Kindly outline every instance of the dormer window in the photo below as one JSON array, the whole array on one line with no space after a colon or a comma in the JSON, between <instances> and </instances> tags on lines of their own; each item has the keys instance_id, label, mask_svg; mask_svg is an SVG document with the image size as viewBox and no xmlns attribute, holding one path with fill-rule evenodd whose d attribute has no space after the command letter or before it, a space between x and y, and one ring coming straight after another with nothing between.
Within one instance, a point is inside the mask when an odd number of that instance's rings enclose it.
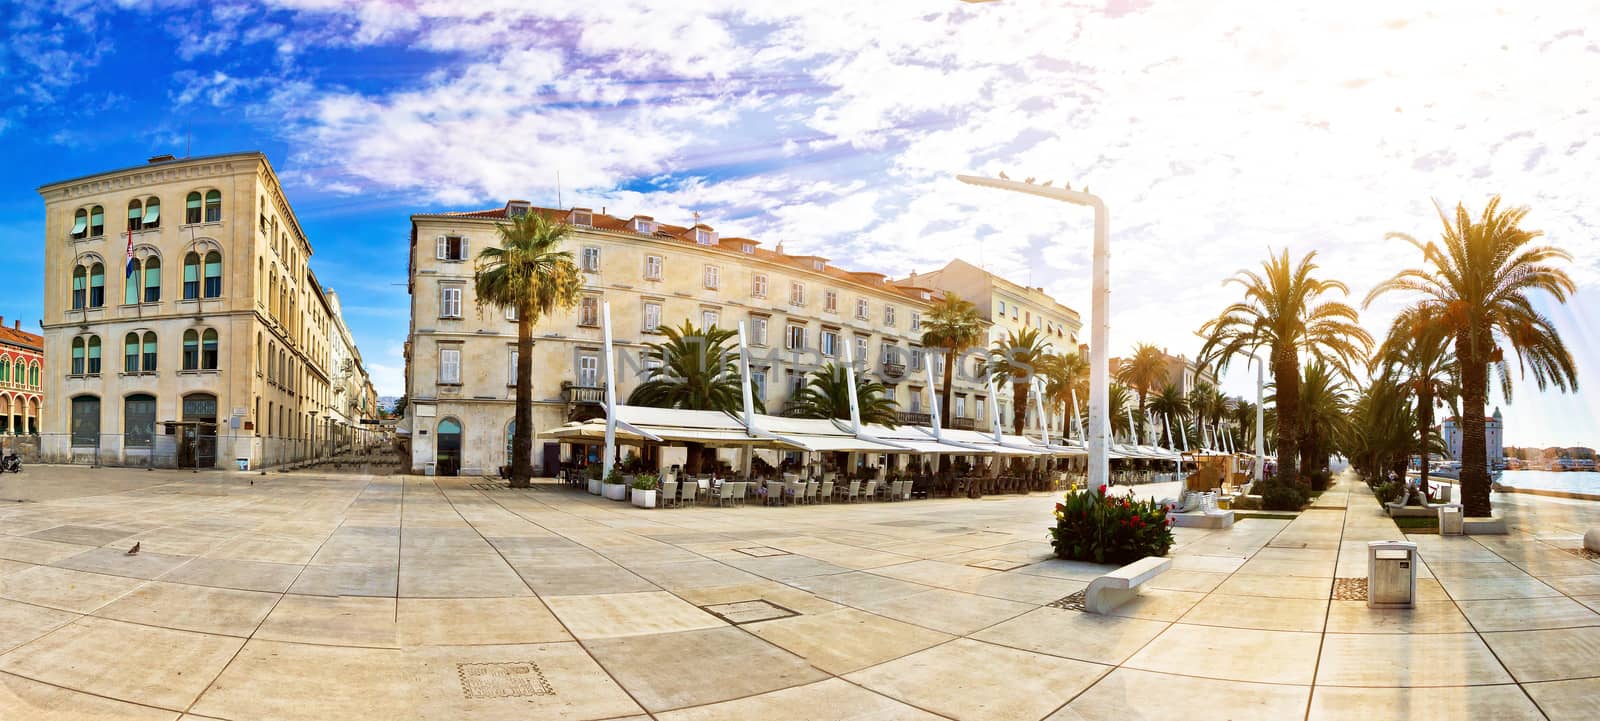
<instances>
[{"instance_id":1,"label":"dormer window","mask_svg":"<svg viewBox=\"0 0 1600 721\"><path fill-rule=\"evenodd\" d=\"M571 225L592 226L593 222L593 217L592 212L587 209L574 209L571 214Z\"/></svg>"},{"instance_id":2,"label":"dormer window","mask_svg":"<svg viewBox=\"0 0 1600 721\"><path fill-rule=\"evenodd\" d=\"M741 248L743 253L750 254L755 254L756 244L752 243L744 243Z\"/></svg>"},{"instance_id":3,"label":"dormer window","mask_svg":"<svg viewBox=\"0 0 1600 721\"><path fill-rule=\"evenodd\" d=\"M813 266L815 270L820 271L824 270L825 266L825 261L821 260L813 260Z\"/></svg>"},{"instance_id":4,"label":"dormer window","mask_svg":"<svg viewBox=\"0 0 1600 721\"><path fill-rule=\"evenodd\" d=\"M715 243L715 234L709 230L697 227L694 231L694 239L697 244L704 245L711 245Z\"/></svg>"},{"instance_id":5,"label":"dormer window","mask_svg":"<svg viewBox=\"0 0 1600 721\"><path fill-rule=\"evenodd\" d=\"M633 230L638 233L648 235L654 233L654 223L647 219L636 218L634 221L634 226Z\"/></svg>"},{"instance_id":6,"label":"dormer window","mask_svg":"<svg viewBox=\"0 0 1600 721\"><path fill-rule=\"evenodd\" d=\"M507 216L512 218L525 216L529 212L531 205L526 201L513 200L508 202L506 209Z\"/></svg>"}]
</instances>

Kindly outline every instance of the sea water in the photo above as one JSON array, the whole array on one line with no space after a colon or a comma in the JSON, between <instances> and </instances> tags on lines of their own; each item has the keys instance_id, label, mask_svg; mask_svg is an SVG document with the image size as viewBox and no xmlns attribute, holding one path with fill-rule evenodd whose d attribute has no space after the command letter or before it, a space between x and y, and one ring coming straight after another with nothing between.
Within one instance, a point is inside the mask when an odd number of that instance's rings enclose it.
<instances>
[{"instance_id":1,"label":"sea water","mask_svg":"<svg viewBox=\"0 0 1600 721\"><path fill-rule=\"evenodd\" d=\"M1600 494L1600 472L1559 472L1536 470L1508 470L1503 472L1499 481L1502 485L1520 488Z\"/></svg>"}]
</instances>

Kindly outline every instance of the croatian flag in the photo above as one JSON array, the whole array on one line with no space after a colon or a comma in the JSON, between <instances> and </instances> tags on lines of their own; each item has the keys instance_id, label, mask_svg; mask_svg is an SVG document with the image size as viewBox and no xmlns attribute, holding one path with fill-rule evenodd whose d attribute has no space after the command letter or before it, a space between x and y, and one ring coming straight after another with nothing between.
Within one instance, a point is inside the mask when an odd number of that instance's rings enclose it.
<instances>
[{"instance_id":1,"label":"croatian flag","mask_svg":"<svg viewBox=\"0 0 1600 721\"><path fill-rule=\"evenodd\" d=\"M127 234L125 278L131 278L135 268L135 260L133 246L133 230L130 223Z\"/></svg>"}]
</instances>

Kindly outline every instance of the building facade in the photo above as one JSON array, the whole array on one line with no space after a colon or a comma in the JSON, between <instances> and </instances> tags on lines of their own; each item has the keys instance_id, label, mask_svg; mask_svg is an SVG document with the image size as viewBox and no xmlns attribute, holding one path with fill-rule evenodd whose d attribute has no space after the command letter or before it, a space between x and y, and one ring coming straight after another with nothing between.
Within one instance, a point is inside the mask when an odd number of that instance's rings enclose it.
<instances>
[{"instance_id":1,"label":"building facade","mask_svg":"<svg viewBox=\"0 0 1600 721\"><path fill-rule=\"evenodd\" d=\"M1208 368L1202 368L1192 360L1181 354L1173 356L1163 347L1162 353L1166 366L1166 382L1174 385L1185 397L1202 382L1216 388L1218 379L1214 371ZM1109 360L1109 372L1114 379L1123 361L1120 357L1114 357Z\"/></svg>"},{"instance_id":2,"label":"building facade","mask_svg":"<svg viewBox=\"0 0 1600 721\"><path fill-rule=\"evenodd\" d=\"M180 159L161 155L142 165L48 184L38 189L46 210L44 348L50 361L43 372L45 394L56 399L43 413L41 453L48 461L192 467L231 466L238 460L251 468L297 462L328 452L338 418L329 370L335 315L308 264L312 250L264 154L246 152Z\"/></svg>"},{"instance_id":3,"label":"building facade","mask_svg":"<svg viewBox=\"0 0 1600 721\"><path fill-rule=\"evenodd\" d=\"M646 374L642 359L646 343L661 340L658 328L690 321L696 326L748 327L755 398L769 413L781 413L811 370L828 361L842 361L847 343L858 366L885 384L899 406L903 423L929 423L921 319L939 292L930 286L839 268L823 257L789 254L747 238L722 237L709 225L675 226L641 215L618 217L584 208L544 209L514 200L501 209L413 215L410 262L411 326L406 351L407 411L413 470L468 474L491 473L508 461L515 398L516 324L508 312L478 307L472 290L476 251L497 241L497 225L516 213L538 212L571 225L565 245L584 274L582 296L576 308L540 319L534 329L533 432L602 415L604 395L601 317L603 304L609 303L618 362L617 397L624 400ZM553 470L560 446L535 440L533 464L541 473ZM987 409L981 401L956 410L956 418L983 425ZM965 397L984 399L982 385L964 381L957 386Z\"/></svg>"},{"instance_id":4,"label":"building facade","mask_svg":"<svg viewBox=\"0 0 1600 721\"><path fill-rule=\"evenodd\" d=\"M1485 418L1485 440L1487 457L1491 467L1500 467L1504 465L1503 420L1500 409L1495 408L1493 415ZM1463 441L1463 429L1457 418L1453 416L1441 422L1441 433L1446 444L1450 458L1460 461Z\"/></svg>"},{"instance_id":5,"label":"building facade","mask_svg":"<svg viewBox=\"0 0 1600 721\"><path fill-rule=\"evenodd\" d=\"M940 269L925 273L913 273L901 282L909 285L934 289L941 293L952 292L975 304L984 320L990 324L985 346L970 351L960 365L956 376L981 386L978 367L988 347L997 342L1004 342L1008 335L1027 329L1036 330L1054 353L1075 352L1079 347L1078 335L1083 324L1077 312L1054 299L1040 287L1031 287L1015 283L961 259L954 259ZM1013 389L1007 385L996 389L1000 416L1009 432L1011 426ZM986 402L984 395L953 390L953 404L959 417L963 417L962 410L970 405L983 406ZM1031 404L1027 411L1026 430L1032 432L1038 428L1038 419Z\"/></svg>"},{"instance_id":6,"label":"building facade","mask_svg":"<svg viewBox=\"0 0 1600 721\"><path fill-rule=\"evenodd\" d=\"M39 433L43 404L44 342L42 336L21 330L21 321L14 321L11 327L5 327L4 317L0 315L0 435L33 435Z\"/></svg>"}]
</instances>

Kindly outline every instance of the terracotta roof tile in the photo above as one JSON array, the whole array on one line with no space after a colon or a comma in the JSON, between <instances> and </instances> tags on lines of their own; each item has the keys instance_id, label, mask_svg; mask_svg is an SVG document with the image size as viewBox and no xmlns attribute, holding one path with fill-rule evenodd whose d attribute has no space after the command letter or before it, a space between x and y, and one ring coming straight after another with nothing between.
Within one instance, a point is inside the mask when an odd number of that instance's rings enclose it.
<instances>
[{"instance_id":1,"label":"terracotta roof tile","mask_svg":"<svg viewBox=\"0 0 1600 721\"><path fill-rule=\"evenodd\" d=\"M43 353L43 340L42 336L15 328L0 326L0 344L15 346L21 346Z\"/></svg>"}]
</instances>

